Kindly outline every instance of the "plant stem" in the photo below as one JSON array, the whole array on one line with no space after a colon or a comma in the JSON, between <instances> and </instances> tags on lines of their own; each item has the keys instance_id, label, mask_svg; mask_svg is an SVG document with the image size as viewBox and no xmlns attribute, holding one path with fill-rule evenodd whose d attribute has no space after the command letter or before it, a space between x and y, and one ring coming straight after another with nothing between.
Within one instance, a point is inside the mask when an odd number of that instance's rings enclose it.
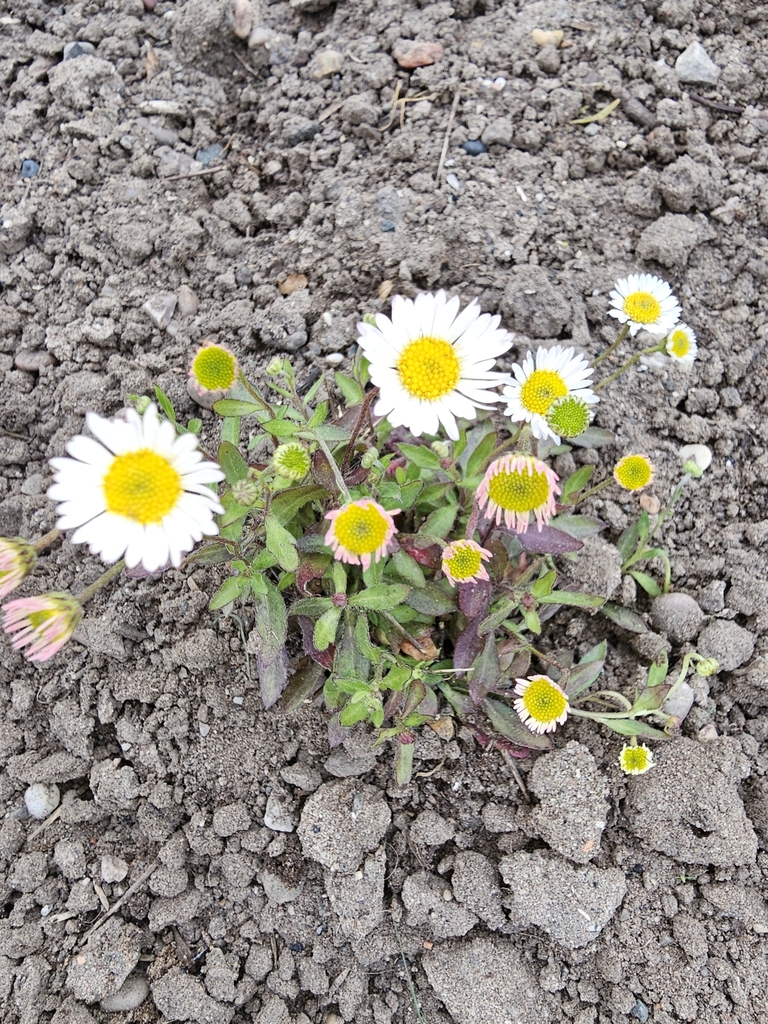
<instances>
[{"instance_id":1,"label":"plant stem","mask_svg":"<svg viewBox=\"0 0 768 1024\"><path fill-rule=\"evenodd\" d=\"M260 393L247 379L241 370L238 378L240 382L257 404L258 404L274 418L274 410L264 397Z\"/></svg>"},{"instance_id":2,"label":"plant stem","mask_svg":"<svg viewBox=\"0 0 768 1024\"><path fill-rule=\"evenodd\" d=\"M615 691L601 690L585 695L581 700L591 700L603 697L612 699L618 703L624 705L627 711L631 710L632 706L631 702L621 694Z\"/></svg>"},{"instance_id":3,"label":"plant stem","mask_svg":"<svg viewBox=\"0 0 768 1024\"><path fill-rule=\"evenodd\" d=\"M105 585L120 574L125 566L125 559L121 559L116 563L96 580L83 590L81 594L76 597L81 605L85 604Z\"/></svg>"},{"instance_id":4,"label":"plant stem","mask_svg":"<svg viewBox=\"0 0 768 1024\"><path fill-rule=\"evenodd\" d=\"M313 433L313 438L325 455L334 476L335 482L346 504L351 502L352 498L341 473L339 466L324 439Z\"/></svg>"},{"instance_id":5,"label":"plant stem","mask_svg":"<svg viewBox=\"0 0 768 1024\"><path fill-rule=\"evenodd\" d=\"M38 553L53 544L61 535L58 529L54 528L37 540L31 543L31 547Z\"/></svg>"},{"instance_id":6,"label":"plant stem","mask_svg":"<svg viewBox=\"0 0 768 1024\"><path fill-rule=\"evenodd\" d=\"M613 477L609 476L600 483L583 493L574 503L574 507L581 502L597 493L614 482Z\"/></svg>"},{"instance_id":7,"label":"plant stem","mask_svg":"<svg viewBox=\"0 0 768 1024\"><path fill-rule=\"evenodd\" d=\"M629 330L629 326L626 322L622 327L616 340L602 353L594 359L590 365L593 368L597 366L601 362L608 357L616 350L626 337Z\"/></svg>"},{"instance_id":8,"label":"plant stem","mask_svg":"<svg viewBox=\"0 0 768 1024\"><path fill-rule=\"evenodd\" d=\"M533 438L530 425L526 423L522 427L517 437L516 444L517 449L521 454L528 455L533 455Z\"/></svg>"},{"instance_id":9,"label":"plant stem","mask_svg":"<svg viewBox=\"0 0 768 1024\"><path fill-rule=\"evenodd\" d=\"M617 379L641 358L642 356L664 351L666 343L666 337L657 344L651 346L636 353L628 360L616 371L596 384L593 390L598 391L603 389L610 383Z\"/></svg>"}]
</instances>

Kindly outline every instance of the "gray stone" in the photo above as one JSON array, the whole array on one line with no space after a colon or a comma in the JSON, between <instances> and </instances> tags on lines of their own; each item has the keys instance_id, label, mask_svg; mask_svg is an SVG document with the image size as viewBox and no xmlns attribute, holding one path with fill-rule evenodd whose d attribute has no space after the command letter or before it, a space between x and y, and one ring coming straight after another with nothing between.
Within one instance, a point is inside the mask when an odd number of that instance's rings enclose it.
<instances>
[{"instance_id":1,"label":"gray stone","mask_svg":"<svg viewBox=\"0 0 768 1024\"><path fill-rule=\"evenodd\" d=\"M128 873L128 864L121 858L108 854L102 856L100 872L102 880L110 884L120 882L124 880Z\"/></svg>"},{"instance_id":2,"label":"gray stone","mask_svg":"<svg viewBox=\"0 0 768 1024\"><path fill-rule=\"evenodd\" d=\"M105 1011L111 1013L119 1012L123 1013L135 1009L143 1003L149 993L149 985L145 977L138 975L131 975L115 994L104 998L100 1002L100 1008Z\"/></svg>"},{"instance_id":3,"label":"gray stone","mask_svg":"<svg viewBox=\"0 0 768 1024\"><path fill-rule=\"evenodd\" d=\"M515 130L511 121L506 118L498 118L488 124L481 136L481 140L486 146L497 145L501 145L507 147L511 146Z\"/></svg>"},{"instance_id":4,"label":"gray stone","mask_svg":"<svg viewBox=\"0 0 768 1024\"><path fill-rule=\"evenodd\" d=\"M736 789L738 782L749 775L750 764L733 738L722 738L702 745L684 737L679 739L655 750L656 764L651 773L628 781L629 794L624 809L631 829L648 846L683 863L710 864L719 867L754 863L757 851L757 838Z\"/></svg>"},{"instance_id":5,"label":"gray stone","mask_svg":"<svg viewBox=\"0 0 768 1024\"><path fill-rule=\"evenodd\" d=\"M704 656L716 658L722 671L731 671L742 665L751 658L755 647L756 638L754 634L730 620L716 620L704 629L699 636L697 643L697 651Z\"/></svg>"},{"instance_id":6,"label":"gray stone","mask_svg":"<svg viewBox=\"0 0 768 1024\"><path fill-rule=\"evenodd\" d=\"M60 802L60 794L59 787L54 783L34 783L25 790L24 799L27 810L32 818L43 820L55 811Z\"/></svg>"},{"instance_id":7,"label":"gray stone","mask_svg":"<svg viewBox=\"0 0 768 1024\"><path fill-rule=\"evenodd\" d=\"M677 213L685 213L693 207L703 210L711 210L721 202L723 193L719 179L714 176L712 170L703 164L695 161L687 153L666 167L659 178L659 188L668 208Z\"/></svg>"},{"instance_id":8,"label":"gray stone","mask_svg":"<svg viewBox=\"0 0 768 1024\"><path fill-rule=\"evenodd\" d=\"M133 768L129 764L117 769L112 759L106 759L93 765L90 776L90 785L96 804L108 811L122 811L135 810L140 790L139 781Z\"/></svg>"},{"instance_id":9,"label":"gray stone","mask_svg":"<svg viewBox=\"0 0 768 1024\"><path fill-rule=\"evenodd\" d=\"M350 96L345 100L341 110L341 114L343 121L351 125L356 126L364 124L369 125L376 125L380 115L380 108L372 95L364 94Z\"/></svg>"},{"instance_id":10,"label":"gray stone","mask_svg":"<svg viewBox=\"0 0 768 1024\"><path fill-rule=\"evenodd\" d=\"M352 779L325 783L305 802L298 831L304 855L320 863L329 870L350 873L356 870L364 855L378 846L391 822L391 813L381 790Z\"/></svg>"},{"instance_id":11,"label":"gray stone","mask_svg":"<svg viewBox=\"0 0 768 1024\"><path fill-rule=\"evenodd\" d=\"M439 846L453 839L456 831L455 826L431 809L426 809L415 818L409 829L411 841L419 846Z\"/></svg>"},{"instance_id":12,"label":"gray stone","mask_svg":"<svg viewBox=\"0 0 768 1024\"><path fill-rule=\"evenodd\" d=\"M472 851L460 851L456 857L451 881L454 897L470 911L481 919L493 930L500 928L506 923L506 916L502 908L498 873L493 863L482 854Z\"/></svg>"},{"instance_id":13,"label":"gray stone","mask_svg":"<svg viewBox=\"0 0 768 1024\"><path fill-rule=\"evenodd\" d=\"M181 316L194 316L198 312L199 302L193 290L186 283L179 286L178 299L178 311Z\"/></svg>"},{"instance_id":14,"label":"gray stone","mask_svg":"<svg viewBox=\"0 0 768 1024\"><path fill-rule=\"evenodd\" d=\"M175 295L171 293L159 293L152 296L143 304L142 308L147 314L158 329L163 330L167 327L170 322L176 307L177 300Z\"/></svg>"},{"instance_id":15,"label":"gray stone","mask_svg":"<svg viewBox=\"0 0 768 1024\"><path fill-rule=\"evenodd\" d=\"M691 253L706 236L699 225L685 215L668 213L656 221L643 231L637 243L636 254L640 260L654 260L668 268L685 266Z\"/></svg>"},{"instance_id":16,"label":"gray stone","mask_svg":"<svg viewBox=\"0 0 768 1024\"><path fill-rule=\"evenodd\" d=\"M449 885L444 879L425 871L420 871L405 878L402 891L402 900L407 912L407 923L409 927L428 926L432 936L437 939L462 936L471 930L478 921L478 917L462 904L454 900L452 891Z\"/></svg>"},{"instance_id":17,"label":"gray stone","mask_svg":"<svg viewBox=\"0 0 768 1024\"><path fill-rule=\"evenodd\" d=\"M424 955L422 961L429 982L438 997L445 1005L456 1024L500 1024L507 1021L517 1024L538 1024L560 1018L560 1013L555 1017L540 988L536 977L520 956L515 946L507 940L483 936L471 941L441 943Z\"/></svg>"},{"instance_id":18,"label":"gray stone","mask_svg":"<svg viewBox=\"0 0 768 1024\"><path fill-rule=\"evenodd\" d=\"M127 978L137 965L141 951L142 933L140 929L112 917L71 959L67 975L67 984L77 999L87 1003L93 1003L118 992Z\"/></svg>"},{"instance_id":19,"label":"gray stone","mask_svg":"<svg viewBox=\"0 0 768 1024\"><path fill-rule=\"evenodd\" d=\"M521 851L502 858L499 866L502 877L511 890L511 897L506 901L512 922L525 926L538 925L556 942L574 950L594 941L619 907L626 893L626 882L623 872L617 868L599 869L592 866L575 868L560 858L538 851L533 854Z\"/></svg>"},{"instance_id":20,"label":"gray stone","mask_svg":"<svg viewBox=\"0 0 768 1024\"><path fill-rule=\"evenodd\" d=\"M501 302L502 313L509 319L512 328L533 338L556 338L570 317L571 311L569 303L553 283L551 276L546 270L538 266L521 265L511 269Z\"/></svg>"},{"instance_id":21,"label":"gray stone","mask_svg":"<svg viewBox=\"0 0 768 1024\"><path fill-rule=\"evenodd\" d=\"M42 350L22 349L14 355L14 364L17 369L32 373L38 373L46 367L54 365L56 361L55 357L48 351Z\"/></svg>"},{"instance_id":22,"label":"gray stone","mask_svg":"<svg viewBox=\"0 0 768 1024\"><path fill-rule=\"evenodd\" d=\"M599 852L602 833L606 825L609 808L607 779L599 770L594 758L587 747L572 740L562 749L542 755L535 761L529 777L529 788L540 799L531 816L533 825L547 844L562 855L578 863L587 863Z\"/></svg>"},{"instance_id":23,"label":"gray stone","mask_svg":"<svg viewBox=\"0 0 768 1024\"><path fill-rule=\"evenodd\" d=\"M304 885L303 880L291 880L283 878L274 871L265 866L258 874L258 879L269 901L277 905L282 905L295 901L300 895Z\"/></svg>"},{"instance_id":24,"label":"gray stone","mask_svg":"<svg viewBox=\"0 0 768 1024\"><path fill-rule=\"evenodd\" d=\"M681 83L696 85L713 85L717 83L721 70L711 59L704 48L698 41L694 41L679 55L675 63L675 68L678 79Z\"/></svg>"},{"instance_id":25,"label":"gray stone","mask_svg":"<svg viewBox=\"0 0 768 1024\"><path fill-rule=\"evenodd\" d=\"M229 1024L235 1012L234 1006L224 1006L207 994L203 985L199 980L186 973L182 968L172 968L169 972L151 985L152 996L156 1007L168 1021L193 1021L197 1024Z\"/></svg>"},{"instance_id":26,"label":"gray stone","mask_svg":"<svg viewBox=\"0 0 768 1024\"><path fill-rule=\"evenodd\" d=\"M327 872L325 886L332 910L338 916L342 934L348 938L363 938L380 925L384 918L384 887L386 867L385 849L381 847L366 857L361 869L350 875Z\"/></svg>"},{"instance_id":27,"label":"gray stone","mask_svg":"<svg viewBox=\"0 0 768 1024\"><path fill-rule=\"evenodd\" d=\"M655 629L667 636L676 644L681 644L692 640L697 634L705 616L696 601L688 595L680 593L671 593L655 598L651 606L650 617L651 623Z\"/></svg>"},{"instance_id":28,"label":"gray stone","mask_svg":"<svg viewBox=\"0 0 768 1024\"><path fill-rule=\"evenodd\" d=\"M281 778L289 785L307 793L315 791L322 783L322 776L318 770L306 764L300 763L284 766L280 771Z\"/></svg>"},{"instance_id":29,"label":"gray stone","mask_svg":"<svg viewBox=\"0 0 768 1024\"><path fill-rule=\"evenodd\" d=\"M295 819L293 811L293 800L287 792L279 787L274 787L268 796L264 816L264 825L271 830L280 832L289 833L293 832L295 828Z\"/></svg>"}]
</instances>

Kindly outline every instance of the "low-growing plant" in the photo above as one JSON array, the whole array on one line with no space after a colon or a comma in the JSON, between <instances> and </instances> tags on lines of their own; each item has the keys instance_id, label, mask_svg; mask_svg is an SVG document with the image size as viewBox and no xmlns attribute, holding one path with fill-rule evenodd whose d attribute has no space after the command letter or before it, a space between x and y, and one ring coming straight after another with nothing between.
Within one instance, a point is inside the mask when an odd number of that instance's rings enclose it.
<instances>
[{"instance_id":1,"label":"low-growing plant","mask_svg":"<svg viewBox=\"0 0 768 1024\"><path fill-rule=\"evenodd\" d=\"M653 765L652 752L638 739L663 740L680 724L664 707L693 664L701 675L716 672L716 664L689 652L676 679L670 683L666 659L651 665L639 694L593 688L606 665L606 640L584 653L545 654L540 639L558 608L589 609L631 632L647 629L638 611L589 592L579 582L579 550L606 525L580 506L609 485L638 493L653 481L654 467L646 454L627 452L602 481L590 487L597 467L584 464L561 481L550 461L579 447L594 449L614 444L614 434L592 423L601 391L646 354L664 353L681 364L693 360L697 342L667 284L642 274L617 283L609 313L623 323L615 342L590 364L571 348L541 348L507 374L492 368L513 343L499 319L440 293L393 299L391 316L371 315L359 325L358 350L350 373L318 373L302 386L289 359L275 356L267 368L266 386L256 387L227 346L207 341L191 358L190 392L222 418L216 459L201 451L199 418L181 426L168 395L132 396L134 407L113 422L88 414L91 437L77 436L68 443L69 458L53 459L54 481L48 495L59 504L57 529L33 545L19 538L0 540L0 596L6 596L32 571L39 551L67 530L113 567L79 596L52 594L12 600L4 606L4 628L30 660L48 660L69 639L89 598L125 566L152 573L183 564L226 565L230 573L209 601L212 612L243 606L263 703L293 709L306 700L321 700L328 711L331 742L339 742L347 728L366 722L376 734L374 742L395 741L397 781L409 781L419 726L434 722L446 703L482 746L498 745L515 758L550 748L552 732L570 716L592 720L629 739L619 758L623 771L638 775ZM690 479L701 475L701 461L691 458L667 504L657 512L643 510L616 542L623 571L652 598L670 590L671 562L658 537ZM596 383L595 370L642 327L661 338ZM569 575L577 589L562 586L564 561ZM655 559L664 567L661 580L650 574Z\"/></svg>"}]
</instances>

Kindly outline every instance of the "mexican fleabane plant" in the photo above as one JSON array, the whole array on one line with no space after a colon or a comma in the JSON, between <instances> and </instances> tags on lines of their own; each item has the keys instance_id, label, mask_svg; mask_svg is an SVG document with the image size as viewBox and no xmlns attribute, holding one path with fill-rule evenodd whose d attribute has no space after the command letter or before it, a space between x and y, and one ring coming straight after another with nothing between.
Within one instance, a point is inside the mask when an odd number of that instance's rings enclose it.
<instances>
[{"instance_id":1,"label":"mexican fleabane plant","mask_svg":"<svg viewBox=\"0 0 768 1024\"><path fill-rule=\"evenodd\" d=\"M494 367L514 343L499 319L442 292L392 300L391 315L368 315L358 327L358 351L351 373L318 374L303 386L288 358L274 357L261 388L248 378L232 349L208 340L191 357L188 392L222 418L215 459L200 446L201 419L180 424L170 399L157 387L114 421L88 414L89 437L77 435L66 446L70 457L51 460L55 478L48 495L59 504L57 529L34 544L18 538L0 540L0 597L24 583L42 550L66 531L112 567L79 596L55 593L14 599L3 607L3 627L32 661L52 657L73 634L88 599L126 566L152 573L193 563L230 568L209 606L213 612L243 605L263 703L293 709L306 700L321 700L329 712L331 741L339 742L347 728L366 722L377 732L376 742L395 741L397 781L409 780L418 729L447 704L483 746L497 745L514 757L549 748L553 733L571 717L590 719L630 739L618 759L623 771L639 775L653 766L653 754L639 739L662 740L680 724L663 708L693 663L702 675L717 669L694 653L686 654L678 680L668 682L666 662L652 665L643 689L632 695L593 688L606 663L605 639L577 659L574 653L546 654L539 639L552 615L563 606L597 610L626 630L646 629L637 612L587 592L562 588L561 559L576 560L584 540L605 527L578 506L609 485L639 493L653 482L655 467L644 453L625 452L600 482L589 488L595 467L587 464L561 480L550 460L577 448L612 445L615 435L593 424L601 390L646 354L663 352L682 364L696 355L696 340L667 284L646 274L617 282L610 311L623 325L615 342L594 360L560 344L528 354L507 373ZM670 560L654 539L689 480L701 474L688 459L681 482L663 511L641 514L617 541L623 571L653 597L670 588ZM595 369L641 328L661 337L598 382ZM666 567L661 587L641 565L657 559Z\"/></svg>"}]
</instances>

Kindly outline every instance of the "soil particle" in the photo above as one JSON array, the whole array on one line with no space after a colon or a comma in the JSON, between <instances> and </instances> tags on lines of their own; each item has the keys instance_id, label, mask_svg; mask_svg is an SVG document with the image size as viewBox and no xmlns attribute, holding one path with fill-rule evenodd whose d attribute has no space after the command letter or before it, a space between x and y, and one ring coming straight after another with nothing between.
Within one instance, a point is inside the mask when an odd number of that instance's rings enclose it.
<instances>
[{"instance_id":1,"label":"soil particle","mask_svg":"<svg viewBox=\"0 0 768 1024\"><path fill-rule=\"evenodd\" d=\"M155 1005L168 1021L193 1021L197 1024L229 1024L235 1012L234 1007L225 1006L210 997L206 992L202 982L178 968L174 968L152 984L151 991Z\"/></svg>"},{"instance_id":2,"label":"soil particle","mask_svg":"<svg viewBox=\"0 0 768 1024\"><path fill-rule=\"evenodd\" d=\"M706 237L707 229L702 225L681 214L666 213L643 231L637 243L636 252L639 259L655 261L668 268L680 268L686 265L690 255L699 243Z\"/></svg>"},{"instance_id":3,"label":"soil particle","mask_svg":"<svg viewBox=\"0 0 768 1024\"><path fill-rule=\"evenodd\" d=\"M451 882L454 897L472 913L476 915L492 930L498 930L506 924L506 918L501 903L501 892L498 873L492 861L480 853L469 851L460 851L455 858Z\"/></svg>"},{"instance_id":4,"label":"soil particle","mask_svg":"<svg viewBox=\"0 0 768 1024\"><path fill-rule=\"evenodd\" d=\"M671 593L655 598L651 606L650 616L652 625L676 644L681 644L692 640L696 635L705 617L701 609L694 599L686 594Z\"/></svg>"},{"instance_id":5,"label":"soil particle","mask_svg":"<svg viewBox=\"0 0 768 1024\"><path fill-rule=\"evenodd\" d=\"M570 317L570 306L560 290L553 284L551 276L542 267L526 266L517 266L509 273L501 303L501 308L511 327L533 338L556 338Z\"/></svg>"},{"instance_id":6,"label":"soil particle","mask_svg":"<svg viewBox=\"0 0 768 1024\"><path fill-rule=\"evenodd\" d=\"M720 619L713 622L702 631L698 639L697 650L706 657L716 658L722 671L732 671L745 663L751 658L755 648L755 635L735 622Z\"/></svg>"},{"instance_id":7,"label":"soil particle","mask_svg":"<svg viewBox=\"0 0 768 1024\"><path fill-rule=\"evenodd\" d=\"M474 927L478 920L477 916L466 907L454 900L452 891L447 882L436 875L421 871L409 876L405 880L402 891L402 901L408 912L407 921L409 927L427 926L430 935L437 939L441 939L464 935Z\"/></svg>"},{"instance_id":8,"label":"soil particle","mask_svg":"<svg viewBox=\"0 0 768 1024\"><path fill-rule=\"evenodd\" d=\"M389 826L391 819L391 813L381 791L372 786L351 779L340 782L325 783L307 799L302 812L298 833L305 856L320 863L330 870L348 874L354 872L360 864L364 853L375 849Z\"/></svg>"},{"instance_id":9,"label":"soil particle","mask_svg":"<svg viewBox=\"0 0 768 1024\"><path fill-rule=\"evenodd\" d=\"M383 847L366 857L361 868L352 875L327 872L325 880L325 887L331 907L338 918L342 934L350 938L361 938L369 934L380 925L384 917L384 890L386 859Z\"/></svg>"},{"instance_id":10,"label":"soil particle","mask_svg":"<svg viewBox=\"0 0 768 1024\"><path fill-rule=\"evenodd\" d=\"M109 921L91 938L83 949L74 953L70 962L67 974L67 984L77 999L88 1003L92 1003L117 992L138 962L141 949L142 932L133 925L127 924L113 918Z\"/></svg>"}]
</instances>

